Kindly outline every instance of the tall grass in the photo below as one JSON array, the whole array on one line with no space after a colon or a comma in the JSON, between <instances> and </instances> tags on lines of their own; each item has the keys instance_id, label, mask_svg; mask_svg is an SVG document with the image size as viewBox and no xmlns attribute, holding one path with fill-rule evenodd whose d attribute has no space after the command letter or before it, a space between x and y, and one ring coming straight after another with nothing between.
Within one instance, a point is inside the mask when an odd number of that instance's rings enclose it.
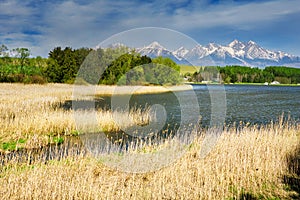
<instances>
[{"instance_id":1,"label":"tall grass","mask_svg":"<svg viewBox=\"0 0 300 200\"><path fill-rule=\"evenodd\" d=\"M297 197L295 192L289 190L289 186L284 184L283 177L289 173L290 153L296 150L300 142L299 137L299 126L284 126L277 124L259 128L255 127L246 127L239 130L235 129L224 131L210 154L203 158L199 154L203 140L202 135L197 138L183 157L166 167L162 168L157 171L139 174L122 172L108 166L101 159L86 155L72 155L59 161L54 160L44 164L39 162L29 165L12 162L1 170L0 177L0 195L5 199L128 199L251 199L287 199L292 197Z\"/></svg>"},{"instance_id":2,"label":"tall grass","mask_svg":"<svg viewBox=\"0 0 300 200\"><path fill-rule=\"evenodd\" d=\"M237 128L229 128L223 131L216 144L207 156L201 157L201 150L206 132L204 131L196 137L192 144L186 147L187 152L183 156L166 166L155 171L143 173L126 173L116 167L107 164L106 160L110 155L95 157L85 151L70 153L65 157L46 161L41 159L34 162L19 162L18 158L8 159L5 165L0 165L0 198L5 199L156 199L281 199L299 198L298 190L293 189L299 178L299 158L300 132L298 124L280 122L258 127L254 125ZM1 141L27 137L27 145L42 145L44 136L51 132L58 134L67 134L76 128L71 118L71 111L61 109L57 104L71 98L72 89L65 85L58 85L34 86L5 84L0 86L2 94L0 102L1 116ZM155 154L158 149L171 147L173 143L170 139L156 146L150 143L138 148L129 149L126 153L117 155L121 159L128 155L138 154L142 155ZM109 121L112 113L105 111L100 111L104 119ZM127 164L133 168L143 164L133 160ZM292 180L297 180L292 185L287 180L287 175ZM140 117L140 112L136 112ZM145 151L140 151L142 147Z\"/></svg>"},{"instance_id":3,"label":"tall grass","mask_svg":"<svg viewBox=\"0 0 300 200\"><path fill-rule=\"evenodd\" d=\"M79 131L76 126L73 111L64 109L61 105L67 101L72 100L73 89L72 85L55 84L41 85L6 84L0 84L0 89L1 93L0 100L0 144L18 141L20 139L27 141L23 144L18 144L26 148L42 146L49 142L49 136L70 135L78 134ZM148 124L150 118L149 109L144 110L138 109L132 109L129 111L114 112L100 109L101 110L97 110L96 118L99 123L99 131L119 131L120 125L115 122L114 118L122 119L127 124L122 124L122 127L131 126L135 123L142 124ZM114 93L114 88L110 87L98 86L96 94L105 95ZM89 116L90 111L86 110L76 111L75 115ZM86 94L88 99L92 99L94 94ZM149 90L142 92L151 92ZM129 118L133 120L128 121ZM162 91L162 89L157 89Z\"/></svg>"}]
</instances>

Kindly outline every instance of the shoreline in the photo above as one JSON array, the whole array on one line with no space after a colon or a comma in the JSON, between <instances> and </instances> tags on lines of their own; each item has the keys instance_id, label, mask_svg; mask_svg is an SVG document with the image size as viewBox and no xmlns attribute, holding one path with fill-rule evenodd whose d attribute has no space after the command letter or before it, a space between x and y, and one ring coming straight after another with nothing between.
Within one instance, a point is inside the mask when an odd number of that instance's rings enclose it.
<instances>
[{"instance_id":1,"label":"shoreline","mask_svg":"<svg viewBox=\"0 0 300 200\"><path fill-rule=\"evenodd\" d=\"M206 83L192 82L188 82L184 84L197 85L227 85L225 86L230 85L239 85L244 86L242 85L247 85L252 86L250 85L257 86L273 86L290 87L300 87L300 84L270 84L266 85L263 83Z\"/></svg>"},{"instance_id":2,"label":"shoreline","mask_svg":"<svg viewBox=\"0 0 300 200\"><path fill-rule=\"evenodd\" d=\"M14 89L21 86L21 89L26 89L30 87L34 87L40 89L44 89L56 87L54 88L59 89L69 89L69 92L74 92L74 89L80 89L78 91L88 95L92 92L93 94L97 95L102 95L125 94L149 94L153 93L154 94L158 93L173 92L179 91L192 90L192 86L189 84L185 84L170 86L155 86L151 85L147 86L143 85L131 85L127 86L109 85L81 85L71 84L57 83L35 84L12 83L0 83L0 90L5 92L7 90Z\"/></svg>"}]
</instances>

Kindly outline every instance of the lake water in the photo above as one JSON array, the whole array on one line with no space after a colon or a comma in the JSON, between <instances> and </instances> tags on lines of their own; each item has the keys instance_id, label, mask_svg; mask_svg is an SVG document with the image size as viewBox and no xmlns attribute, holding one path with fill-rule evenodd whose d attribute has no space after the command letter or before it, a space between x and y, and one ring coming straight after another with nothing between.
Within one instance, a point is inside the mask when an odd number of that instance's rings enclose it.
<instances>
[{"instance_id":1,"label":"lake water","mask_svg":"<svg viewBox=\"0 0 300 200\"><path fill-rule=\"evenodd\" d=\"M261 124L269 123L271 120L276 121L283 113L285 117L290 116L292 120L298 121L300 116L300 87L276 86L270 86L236 85L232 86L227 84L225 87L226 94L227 110L226 117L226 121L230 123L240 121Z\"/></svg>"},{"instance_id":2,"label":"lake water","mask_svg":"<svg viewBox=\"0 0 300 200\"><path fill-rule=\"evenodd\" d=\"M197 97L200 110L199 114L202 119L202 125L206 126L209 125L212 119L212 98L223 98L215 100L217 105L222 103L226 106L218 109L224 109L225 117L225 121L228 125L236 123L264 124L269 123L272 121L277 121L283 113L285 118L289 117L293 120L298 121L300 118L300 87L252 85L227 85L223 86L215 85L193 85L193 90ZM159 104L163 106L167 114L167 124L179 124L182 119L182 114L181 109L188 109L192 116L196 116L195 111L197 106L194 102L183 106L179 101L176 93L172 92L160 94L153 94L135 95L131 96L129 103L131 107L143 107L145 104L150 105ZM98 106L110 108L110 97L104 97L104 100L98 101ZM184 91L179 92L181 97L188 100L193 94L191 91ZM225 97L213 95L215 93L222 93L223 92ZM214 87L220 89L222 90L214 90ZM121 102L123 97L119 97Z\"/></svg>"}]
</instances>

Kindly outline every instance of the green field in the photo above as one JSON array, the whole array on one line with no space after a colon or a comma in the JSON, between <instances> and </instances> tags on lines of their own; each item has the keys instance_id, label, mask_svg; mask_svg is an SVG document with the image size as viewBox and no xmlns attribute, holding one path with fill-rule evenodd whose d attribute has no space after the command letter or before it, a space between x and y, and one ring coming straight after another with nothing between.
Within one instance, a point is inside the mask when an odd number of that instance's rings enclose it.
<instances>
[{"instance_id":1,"label":"green field","mask_svg":"<svg viewBox=\"0 0 300 200\"><path fill-rule=\"evenodd\" d=\"M192 74L196 72L198 72L201 67L199 66L192 66L184 65L180 65L180 74L183 75L187 73L191 73Z\"/></svg>"}]
</instances>

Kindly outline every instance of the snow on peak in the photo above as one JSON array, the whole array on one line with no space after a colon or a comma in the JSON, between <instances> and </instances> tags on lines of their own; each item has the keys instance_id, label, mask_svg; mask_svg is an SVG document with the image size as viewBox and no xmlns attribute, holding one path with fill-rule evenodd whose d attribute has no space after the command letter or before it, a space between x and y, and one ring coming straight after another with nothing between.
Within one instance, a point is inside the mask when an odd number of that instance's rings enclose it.
<instances>
[{"instance_id":1,"label":"snow on peak","mask_svg":"<svg viewBox=\"0 0 300 200\"><path fill-rule=\"evenodd\" d=\"M209 53L213 53L214 52L218 49L219 49L220 45L213 43L209 43L206 47L209 52Z\"/></svg>"},{"instance_id":2,"label":"snow on peak","mask_svg":"<svg viewBox=\"0 0 300 200\"><path fill-rule=\"evenodd\" d=\"M244 47L245 49L245 44L244 43L239 41L235 39L235 40L232 41L228 46L228 47L238 50L238 51L243 49Z\"/></svg>"},{"instance_id":3,"label":"snow on peak","mask_svg":"<svg viewBox=\"0 0 300 200\"><path fill-rule=\"evenodd\" d=\"M235 46L237 44L242 43L236 39L234 40L230 43L229 44L228 46L231 47Z\"/></svg>"},{"instance_id":4,"label":"snow on peak","mask_svg":"<svg viewBox=\"0 0 300 200\"><path fill-rule=\"evenodd\" d=\"M189 54L189 50L182 46L182 47L179 48L173 52L173 54L179 56L180 57L184 57L188 52Z\"/></svg>"},{"instance_id":5,"label":"snow on peak","mask_svg":"<svg viewBox=\"0 0 300 200\"><path fill-rule=\"evenodd\" d=\"M153 42L147 46L145 46L141 48L136 48L136 51L142 55L146 55L152 58L159 56L168 57L176 58L176 55L172 55L174 54L169 50L164 47L156 41Z\"/></svg>"},{"instance_id":6,"label":"snow on peak","mask_svg":"<svg viewBox=\"0 0 300 200\"><path fill-rule=\"evenodd\" d=\"M158 56L169 57L177 62L190 61L194 62L192 64L205 65L207 61L214 61L218 65L236 65L234 64L242 65L257 66L280 65L289 64L290 66L294 64L300 63L300 57L290 55L286 53L278 51L272 51L264 48L258 45L258 44L251 40L247 42L242 42L236 39L226 45L221 45L214 43L210 43L205 46L199 44L191 48L187 48L183 46L174 51L169 50L164 47L156 41L153 42L147 46L142 47L135 50L143 55L147 55L152 58Z\"/></svg>"},{"instance_id":7,"label":"snow on peak","mask_svg":"<svg viewBox=\"0 0 300 200\"><path fill-rule=\"evenodd\" d=\"M257 45L254 41L250 40L249 40L247 44L252 45Z\"/></svg>"},{"instance_id":8,"label":"snow on peak","mask_svg":"<svg viewBox=\"0 0 300 200\"><path fill-rule=\"evenodd\" d=\"M206 46L209 48L219 48L217 47L221 46L215 43L210 43Z\"/></svg>"},{"instance_id":9,"label":"snow on peak","mask_svg":"<svg viewBox=\"0 0 300 200\"><path fill-rule=\"evenodd\" d=\"M146 48L161 49L167 49L161 45L161 44L156 41L155 41L153 42L147 46L146 47Z\"/></svg>"}]
</instances>

